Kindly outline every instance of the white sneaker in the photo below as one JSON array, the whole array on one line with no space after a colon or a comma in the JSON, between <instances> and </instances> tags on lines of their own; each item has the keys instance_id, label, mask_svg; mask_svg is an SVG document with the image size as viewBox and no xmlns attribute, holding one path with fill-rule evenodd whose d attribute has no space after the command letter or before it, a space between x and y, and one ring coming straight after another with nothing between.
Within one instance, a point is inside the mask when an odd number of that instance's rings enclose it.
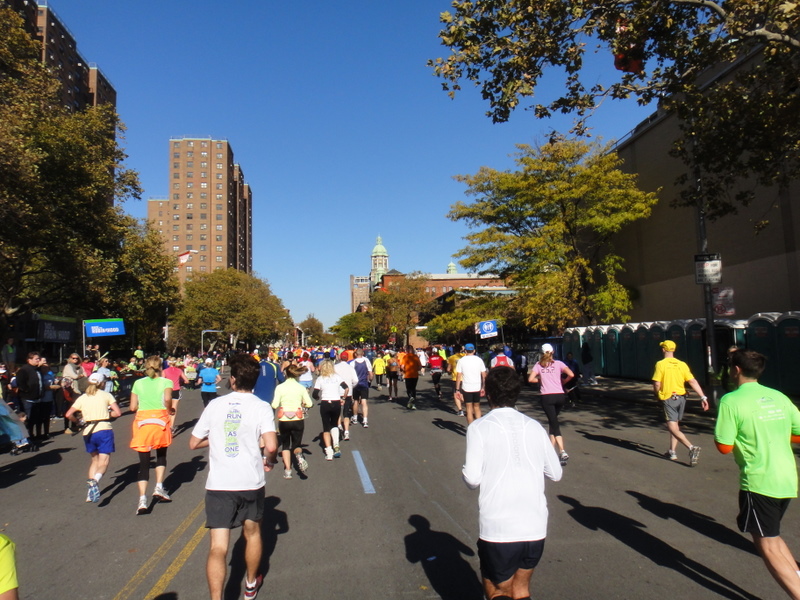
<instances>
[{"instance_id":1,"label":"white sneaker","mask_svg":"<svg viewBox=\"0 0 800 600\"><path fill-rule=\"evenodd\" d=\"M292 474L291 469L287 469L289 470L284 470L283 478L286 479L292 479Z\"/></svg>"},{"instance_id":2,"label":"white sneaker","mask_svg":"<svg viewBox=\"0 0 800 600\"><path fill-rule=\"evenodd\" d=\"M148 513L148 504L146 496L141 496L138 503L137 510L137 515L142 515Z\"/></svg>"},{"instance_id":3,"label":"white sneaker","mask_svg":"<svg viewBox=\"0 0 800 600\"><path fill-rule=\"evenodd\" d=\"M345 441L349 441L350 439L350 435L349 430L345 430L343 436L343 440Z\"/></svg>"},{"instance_id":4,"label":"white sneaker","mask_svg":"<svg viewBox=\"0 0 800 600\"><path fill-rule=\"evenodd\" d=\"M307 461L302 454L298 454L297 457L298 468L301 473L305 473L307 471L308 467L308 463Z\"/></svg>"},{"instance_id":5,"label":"white sneaker","mask_svg":"<svg viewBox=\"0 0 800 600\"><path fill-rule=\"evenodd\" d=\"M325 450L325 460L328 461L333 461L334 457L333 450L331 447L326 447Z\"/></svg>"},{"instance_id":6,"label":"white sneaker","mask_svg":"<svg viewBox=\"0 0 800 600\"><path fill-rule=\"evenodd\" d=\"M157 485L154 491L153 495L154 499L155 499L161 502L172 502L170 497L161 485Z\"/></svg>"}]
</instances>

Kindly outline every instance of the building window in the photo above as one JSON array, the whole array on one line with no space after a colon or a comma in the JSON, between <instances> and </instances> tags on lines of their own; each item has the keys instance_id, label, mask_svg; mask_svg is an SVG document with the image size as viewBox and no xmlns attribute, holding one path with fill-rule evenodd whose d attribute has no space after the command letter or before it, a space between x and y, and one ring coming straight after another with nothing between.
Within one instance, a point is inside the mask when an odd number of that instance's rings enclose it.
<instances>
[{"instance_id":1,"label":"building window","mask_svg":"<svg viewBox=\"0 0 800 600\"><path fill-rule=\"evenodd\" d=\"M186 157L189 158L193 158L193 153L192 151L188 151L186 154Z\"/></svg>"},{"instance_id":2,"label":"building window","mask_svg":"<svg viewBox=\"0 0 800 600\"><path fill-rule=\"evenodd\" d=\"M179 148L180 146L180 142L176 141L172 143L174 148Z\"/></svg>"},{"instance_id":3,"label":"building window","mask_svg":"<svg viewBox=\"0 0 800 600\"><path fill-rule=\"evenodd\" d=\"M425 287L425 293L429 293L429 287Z\"/></svg>"},{"instance_id":4,"label":"building window","mask_svg":"<svg viewBox=\"0 0 800 600\"><path fill-rule=\"evenodd\" d=\"M223 176L222 173L218 173L215 175L216 179L222 179Z\"/></svg>"},{"instance_id":5,"label":"building window","mask_svg":"<svg viewBox=\"0 0 800 600\"><path fill-rule=\"evenodd\" d=\"M203 178L207 178L207 172L201 172L200 177Z\"/></svg>"},{"instance_id":6,"label":"building window","mask_svg":"<svg viewBox=\"0 0 800 600\"><path fill-rule=\"evenodd\" d=\"M174 193L173 196L173 200L179 200L180 198L180 194L178 193Z\"/></svg>"},{"instance_id":7,"label":"building window","mask_svg":"<svg viewBox=\"0 0 800 600\"><path fill-rule=\"evenodd\" d=\"M200 257L199 257L201 262L205 262L207 259L207 255L200 255Z\"/></svg>"},{"instance_id":8,"label":"building window","mask_svg":"<svg viewBox=\"0 0 800 600\"><path fill-rule=\"evenodd\" d=\"M200 203L199 207L200 207L201 210L206 210L207 208L207 203Z\"/></svg>"},{"instance_id":9,"label":"building window","mask_svg":"<svg viewBox=\"0 0 800 600\"><path fill-rule=\"evenodd\" d=\"M193 141L188 141L187 144L188 147L193 147L194 145Z\"/></svg>"},{"instance_id":10,"label":"building window","mask_svg":"<svg viewBox=\"0 0 800 600\"><path fill-rule=\"evenodd\" d=\"M207 234L200 234L199 238L202 242L203 241L207 240Z\"/></svg>"},{"instance_id":11,"label":"building window","mask_svg":"<svg viewBox=\"0 0 800 600\"><path fill-rule=\"evenodd\" d=\"M206 158L208 157L208 152L201 152L201 157Z\"/></svg>"},{"instance_id":12,"label":"building window","mask_svg":"<svg viewBox=\"0 0 800 600\"><path fill-rule=\"evenodd\" d=\"M193 229L193 225L191 224L186 224L185 229L187 230L191 230Z\"/></svg>"},{"instance_id":13,"label":"building window","mask_svg":"<svg viewBox=\"0 0 800 600\"><path fill-rule=\"evenodd\" d=\"M207 199L208 194L204 192L201 192L200 194L200 198L203 199Z\"/></svg>"},{"instance_id":14,"label":"building window","mask_svg":"<svg viewBox=\"0 0 800 600\"><path fill-rule=\"evenodd\" d=\"M163 226L163 221L161 220L158 221L158 226Z\"/></svg>"},{"instance_id":15,"label":"building window","mask_svg":"<svg viewBox=\"0 0 800 600\"><path fill-rule=\"evenodd\" d=\"M176 224L174 225L173 226L173 231L179 231L180 227L180 226Z\"/></svg>"},{"instance_id":16,"label":"building window","mask_svg":"<svg viewBox=\"0 0 800 600\"><path fill-rule=\"evenodd\" d=\"M180 237L179 235L173 235L173 241L179 241Z\"/></svg>"},{"instance_id":17,"label":"building window","mask_svg":"<svg viewBox=\"0 0 800 600\"><path fill-rule=\"evenodd\" d=\"M180 158L180 154L179 152L175 152L174 154L173 152L173 158L178 159L176 158Z\"/></svg>"},{"instance_id":18,"label":"building window","mask_svg":"<svg viewBox=\"0 0 800 600\"><path fill-rule=\"evenodd\" d=\"M193 234L187 234L186 237L186 241L192 241L193 239ZM189 249L191 248L186 248Z\"/></svg>"},{"instance_id":19,"label":"building window","mask_svg":"<svg viewBox=\"0 0 800 600\"><path fill-rule=\"evenodd\" d=\"M208 143L204 141L202 142L201 143L201 147L205 148L208 147Z\"/></svg>"},{"instance_id":20,"label":"building window","mask_svg":"<svg viewBox=\"0 0 800 600\"><path fill-rule=\"evenodd\" d=\"M207 246L203 244L202 243L199 247L199 251L203 252L207 250Z\"/></svg>"},{"instance_id":21,"label":"building window","mask_svg":"<svg viewBox=\"0 0 800 600\"><path fill-rule=\"evenodd\" d=\"M216 146L217 149L222 149L222 143L217 143Z\"/></svg>"},{"instance_id":22,"label":"building window","mask_svg":"<svg viewBox=\"0 0 800 600\"><path fill-rule=\"evenodd\" d=\"M187 203L186 206L186 208L190 210L193 209L193 203Z\"/></svg>"},{"instance_id":23,"label":"building window","mask_svg":"<svg viewBox=\"0 0 800 600\"><path fill-rule=\"evenodd\" d=\"M223 215L221 214L216 214L215 216L216 220L221 221L223 217Z\"/></svg>"},{"instance_id":24,"label":"building window","mask_svg":"<svg viewBox=\"0 0 800 600\"><path fill-rule=\"evenodd\" d=\"M215 247L216 251L217 252L222 252L222 247L223 246L219 245Z\"/></svg>"},{"instance_id":25,"label":"building window","mask_svg":"<svg viewBox=\"0 0 800 600\"><path fill-rule=\"evenodd\" d=\"M207 267L203 265L204 266L200 266L199 269L201 272L205 272L207 271Z\"/></svg>"},{"instance_id":26,"label":"building window","mask_svg":"<svg viewBox=\"0 0 800 600\"><path fill-rule=\"evenodd\" d=\"M173 245L172 249L174 250L172 251L178 252L180 249L181 248L177 245Z\"/></svg>"},{"instance_id":27,"label":"building window","mask_svg":"<svg viewBox=\"0 0 800 600\"><path fill-rule=\"evenodd\" d=\"M186 187L189 188L193 188L193 182L187 182Z\"/></svg>"},{"instance_id":28,"label":"building window","mask_svg":"<svg viewBox=\"0 0 800 600\"><path fill-rule=\"evenodd\" d=\"M221 159L223 158L223 154L221 153L217 153L216 156L217 159Z\"/></svg>"},{"instance_id":29,"label":"building window","mask_svg":"<svg viewBox=\"0 0 800 600\"><path fill-rule=\"evenodd\" d=\"M173 174L173 178L175 179L179 179L180 177L180 173L178 172L174 172Z\"/></svg>"},{"instance_id":30,"label":"building window","mask_svg":"<svg viewBox=\"0 0 800 600\"><path fill-rule=\"evenodd\" d=\"M200 213L200 219L203 220L207 219L207 213Z\"/></svg>"},{"instance_id":31,"label":"building window","mask_svg":"<svg viewBox=\"0 0 800 600\"><path fill-rule=\"evenodd\" d=\"M208 225L207 223L201 223L200 225L200 229L202 230L206 230Z\"/></svg>"},{"instance_id":32,"label":"building window","mask_svg":"<svg viewBox=\"0 0 800 600\"><path fill-rule=\"evenodd\" d=\"M201 162L200 165L201 168L207 168L208 164L207 162Z\"/></svg>"},{"instance_id":33,"label":"building window","mask_svg":"<svg viewBox=\"0 0 800 600\"><path fill-rule=\"evenodd\" d=\"M176 214L172 215L172 217L173 220L178 220L180 219L180 215L179 214Z\"/></svg>"},{"instance_id":34,"label":"building window","mask_svg":"<svg viewBox=\"0 0 800 600\"><path fill-rule=\"evenodd\" d=\"M173 272L176 273L179 271L179 267L178 266L174 266L176 267L173 267Z\"/></svg>"},{"instance_id":35,"label":"building window","mask_svg":"<svg viewBox=\"0 0 800 600\"><path fill-rule=\"evenodd\" d=\"M223 166L223 164L221 163L217 163L216 165L216 169L221 170L222 170Z\"/></svg>"},{"instance_id":36,"label":"building window","mask_svg":"<svg viewBox=\"0 0 800 600\"><path fill-rule=\"evenodd\" d=\"M223 230L223 226L221 225L216 225L215 229L218 231L222 231Z\"/></svg>"},{"instance_id":37,"label":"building window","mask_svg":"<svg viewBox=\"0 0 800 600\"><path fill-rule=\"evenodd\" d=\"M193 161L189 161L186 163L186 167L189 168L193 168Z\"/></svg>"},{"instance_id":38,"label":"building window","mask_svg":"<svg viewBox=\"0 0 800 600\"><path fill-rule=\"evenodd\" d=\"M173 189L180 189L180 183L174 183L173 185Z\"/></svg>"},{"instance_id":39,"label":"building window","mask_svg":"<svg viewBox=\"0 0 800 600\"><path fill-rule=\"evenodd\" d=\"M188 192L186 195L187 200L188 199L192 199L193 198L193 194L192 192Z\"/></svg>"},{"instance_id":40,"label":"building window","mask_svg":"<svg viewBox=\"0 0 800 600\"><path fill-rule=\"evenodd\" d=\"M180 163L176 162L174 163L173 164L173 169L179 169L180 167Z\"/></svg>"},{"instance_id":41,"label":"building window","mask_svg":"<svg viewBox=\"0 0 800 600\"><path fill-rule=\"evenodd\" d=\"M216 210L218 211L222 211L223 209L223 205L221 204L216 204Z\"/></svg>"},{"instance_id":42,"label":"building window","mask_svg":"<svg viewBox=\"0 0 800 600\"><path fill-rule=\"evenodd\" d=\"M222 262L222 257L220 256L216 256L215 259L216 262Z\"/></svg>"},{"instance_id":43,"label":"building window","mask_svg":"<svg viewBox=\"0 0 800 600\"><path fill-rule=\"evenodd\" d=\"M223 197L222 194L216 194L216 199L218 200L222 200ZM222 210L221 209L221 205L216 205L219 207L218 210Z\"/></svg>"},{"instance_id":44,"label":"building window","mask_svg":"<svg viewBox=\"0 0 800 600\"><path fill-rule=\"evenodd\" d=\"M191 272L193 271L193 267L188 265L186 266L186 270L187 272Z\"/></svg>"},{"instance_id":45,"label":"building window","mask_svg":"<svg viewBox=\"0 0 800 600\"><path fill-rule=\"evenodd\" d=\"M193 178L194 176L193 172L187 172L186 175L189 178Z\"/></svg>"},{"instance_id":46,"label":"building window","mask_svg":"<svg viewBox=\"0 0 800 600\"><path fill-rule=\"evenodd\" d=\"M201 182L200 187L203 189L207 189L208 187L208 183L206 182Z\"/></svg>"},{"instance_id":47,"label":"building window","mask_svg":"<svg viewBox=\"0 0 800 600\"><path fill-rule=\"evenodd\" d=\"M221 235L217 235L216 234L215 239L217 242L221 242L223 238L223 236Z\"/></svg>"},{"instance_id":48,"label":"building window","mask_svg":"<svg viewBox=\"0 0 800 600\"><path fill-rule=\"evenodd\" d=\"M216 187L217 190L222 190L223 188L222 184L221 183L217 183L215 187Z\"/></svg>"}]
</instances>

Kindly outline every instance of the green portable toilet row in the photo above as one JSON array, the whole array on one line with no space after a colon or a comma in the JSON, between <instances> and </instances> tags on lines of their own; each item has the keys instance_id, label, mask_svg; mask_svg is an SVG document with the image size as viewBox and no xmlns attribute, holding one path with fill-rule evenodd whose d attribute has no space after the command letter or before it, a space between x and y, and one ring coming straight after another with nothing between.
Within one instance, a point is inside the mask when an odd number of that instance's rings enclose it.
<instances>
[{"instance_id":1,"label":"green portable toilet row","mask_svg":"<svg viewBox=\"0 0 800 600\"><path fill-rule=\"evenodd\" d=\"M782 314L775 322L777 336L777 350L780 378L780 390L789 395L800 395L800 312L793 311Z\"/></svg>"}]
</instances>

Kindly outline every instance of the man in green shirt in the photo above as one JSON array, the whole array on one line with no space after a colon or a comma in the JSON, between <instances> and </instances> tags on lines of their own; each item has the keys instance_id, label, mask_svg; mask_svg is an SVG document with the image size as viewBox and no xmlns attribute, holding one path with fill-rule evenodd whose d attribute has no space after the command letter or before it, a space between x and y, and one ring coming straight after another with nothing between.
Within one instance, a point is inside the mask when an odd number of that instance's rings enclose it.
<instances>
[{"instance_id":1,"label":"man in green shirt","mask_svg":"<svg viewBox=\"0 0 800 600\"><path fill-rule=\"evenodd\" d=\"M732 452L740 471L739 513L737 523L741 531L750 533L757 549L770 573L792 599L800 600L800 573L790 550L780 536L780 523L791 499L797 497L798 482L797 467L791 443L800 440L800 412L787 396L773 389L761 385L756 381L764 369L766 358L753 350L738 350L730 355L730 377L738 388L721 399L715 431L715 440L718 450L725 454Z\"/></svg>"}]
</instances>

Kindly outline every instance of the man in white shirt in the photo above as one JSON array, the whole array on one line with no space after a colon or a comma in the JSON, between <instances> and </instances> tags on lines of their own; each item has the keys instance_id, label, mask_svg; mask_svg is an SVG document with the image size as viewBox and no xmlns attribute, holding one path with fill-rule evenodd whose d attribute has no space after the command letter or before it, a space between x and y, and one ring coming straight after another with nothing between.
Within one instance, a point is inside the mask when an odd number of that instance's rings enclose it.
<instances>
[{"instance_id":1,"label":"man in white shirt","mask_svg":"<svg viewBox=\"0 0 800 600\"><path fill-rule=\"evenodd\" d=\"M536 421L517 411L514 406L521 390L520 379L513 368L502 366L491 370L484 380L490 411L487 415L474 421L467 429L467 450L462 475L467 486L473 489L480 487L479 506L480 533L478 547L484 590L487 598L528 600L530 596L530 580L543 552L548 513L544 489L544 475L554 481L559 481L563 473L558 457L543 427Z\"/></svg>"},{"instance_id":2,"label":"man in white shirt","mask_svg":"<svg viewBox=\"0 0 800 600\"><path fill-rule=\"evenodd\" d=\"M343 427L343 441L350 441L350 433L349 429L351 424L357 424L357 414L354 414L353 391L359 383L359 378L355 369L346 359L347 355L343 351L339 356L339 360L334 366L335 371L347 385L349 389L348 394L343 403L343 413L340 419L340 423ZM364 418L364 427L368 427L367 416L365 413ZM338 442L334 448L334 454L339 453Z\"/></svg>"},{"instance_id":3,"label":"man in white shirt","mask_svg":"<svg viewBox=\"0 0 800 600\"><path fill-rule=\"evenodd\" d=\"M480 404L481 397L484 396L484 381L486 377L486 366L482 358L476 355L476 349L473 344L469 343L463 347L467 354L459 359L456 365L455 401L458 406L463 400L466 410L467 425L471 424L474 420L480 418L482 414Z\"/></svg>"},{"instance_id":4,"label":"man in white shirt","mask_svg":"<svg viewBox=\"0 0 800 600\"><path fill-rule=\"evenodd\" d=\"M277 440L273 409L252 393L259 374L259 363L249 354L236 354L230 361L232 393L213 399L204 410L193 431L190 441L190 449L209 447L209 473L206 485L206 527L210 529L210 547L207 565L207 576L211 600L221 600L226 573L226 559L230 538L230 530L241 525L246 543L245 554L246 572L244 600L255 600L264 578L258 572L262 548L260 523L263 515L265 495L265 472L270 472L277 462Z\"/></svg>"}]
</instances>

